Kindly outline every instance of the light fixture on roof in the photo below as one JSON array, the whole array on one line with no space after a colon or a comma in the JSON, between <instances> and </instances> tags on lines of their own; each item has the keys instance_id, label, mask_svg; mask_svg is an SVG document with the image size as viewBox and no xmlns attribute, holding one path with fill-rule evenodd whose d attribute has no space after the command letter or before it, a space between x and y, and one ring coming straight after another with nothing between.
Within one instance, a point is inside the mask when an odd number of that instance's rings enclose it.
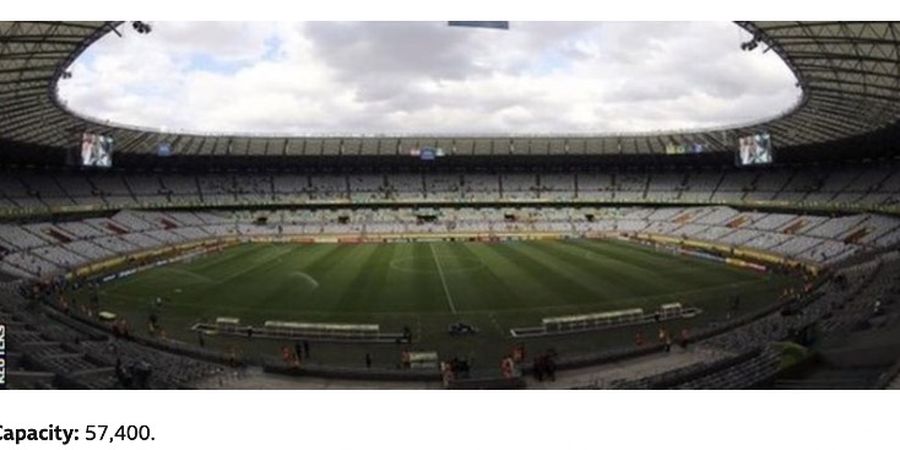
<instances>
[{"instance_id":1,"label":"light fixture on roof","mask_svg":"<svg viewBox=\"0 0 900 450\"><path fill-rule=\"evenodd\" d=\"M741 49L745 51L751 51L758 47L759 41L758 37L754 36L750 41L745 42L741 44Z\"/></svg>"},{"instance_id":2,"label":"light fixture on roof","mask_svg":"<svg viewBox=\"0 0 900 450\"><path fill-rule=\"evenodd\" d=\"M752 51L757 48L762 41L763 40L761 36L758 32L752 32L752 38L748 41L741 43L741 49L745 51ZM765 50L768 51L768 49Z\"/></svg>"},{"instance_id":3,"label":"light fixture on roof","mask_svg":"<svg viewBox=\"0 0 900 450\"><path fill-rule=\"evenodd\" d=\"M133 21L132 24L133 29L140 34L148 34L153 30L150 24L140 21Z\"/></svg>"}]
</instances>

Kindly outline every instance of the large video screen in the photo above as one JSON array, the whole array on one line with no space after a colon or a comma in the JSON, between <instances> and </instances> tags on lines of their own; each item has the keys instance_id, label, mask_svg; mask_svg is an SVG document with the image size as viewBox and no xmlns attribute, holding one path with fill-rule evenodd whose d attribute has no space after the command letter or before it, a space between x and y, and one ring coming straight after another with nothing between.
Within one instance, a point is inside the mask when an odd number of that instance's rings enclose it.
<instances>
[{"instance_id":1,"label":"large video screen","mask_svg":"<svg viewBox=\"0 0 900 450\"><path fill-rule=\"evenodd\" d=\"M739 145L737 159L738 166L747 166L769 164L773 163L773 152L770 135L767 133L759 133L752 135L744 136L739 139Z\"/></svg>"},{"instance_id":2,"label":"large video screen","mask_svg":"<svg viewBox=\"0 0 900 450\"><path fill-rule=\"evenodd\" d=\"M84 133L82 137L81 156L81 165L93 167L111 167L114 142L113 137L90 133Z\"/></svg>"}]
</instances>

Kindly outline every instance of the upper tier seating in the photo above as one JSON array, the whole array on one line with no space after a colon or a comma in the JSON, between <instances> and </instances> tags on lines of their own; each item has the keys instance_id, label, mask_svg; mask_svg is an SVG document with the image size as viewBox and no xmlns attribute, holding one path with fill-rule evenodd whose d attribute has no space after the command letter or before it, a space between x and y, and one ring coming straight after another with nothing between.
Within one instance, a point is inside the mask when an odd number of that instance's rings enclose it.
<instances>
[{"instance_id":1,"label":"upper tier seating","mask_svg":"<svg viewBox=\"0 0 900 450\"><path fill-rule=\"evenodd\" d=\"M739 205L788 204L853 208L900 207L900 171L888 162L886 167L856 166L825 168L734 170L632 171L617 169L568 173L497 173L474 171L440 173L362 174L249 173L192 175L179 173L121 174L98 172L46 174L4 173L0 180L0 208L11 212L22 208L41 209L87 206L103 209L124 209L147 206L156 207L187 205L206 205L239 206L251 204L349 201L454 201L460 199L472 201L557 201L727 203Z\"/></svg>"}]
</instances>

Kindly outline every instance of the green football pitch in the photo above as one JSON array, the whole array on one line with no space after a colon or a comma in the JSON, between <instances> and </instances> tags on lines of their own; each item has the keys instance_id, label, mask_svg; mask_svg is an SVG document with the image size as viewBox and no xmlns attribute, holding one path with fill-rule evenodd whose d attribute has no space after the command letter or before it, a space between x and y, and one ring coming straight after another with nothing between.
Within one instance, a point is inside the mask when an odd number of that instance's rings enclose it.
<instances>
[{"instance_id":1,"label":"green football pitch","mask_svg":"<svg viewBox=\"0 0 900 450\"><path fill-rule=\"evenodd\" d=\"M428 242L344 244L247 243L187 261L147 270L100 287L101 308L127 317L138 332L143 332L157 296L165 299L159 317L168 336L194 342L197 338L190 328L194 323L224 317L238 317L242 323L257 326L268 320L350 323L378 323L384 331L399 331L406 325L413 330L418 350L438 350L444 354L498 357L512 346L509 328L538 325L543 317L641 307L650 312L660 304L676 301L705 311L682 327L722 318L731 307L730 297L740 295L742 308L749 309L774 300L778 292L795 282L788 277L762 274L696 258L668 253L621 241L577 239L496 242ZM318 357L324 362L349 364L361 362L365 353L381 354L386 365L393 362L396 348L384 349L385 344L316 344ZM556 348L589 351L601 346L629 342L634 329L548 339L539 343ZM205 344L238 349L242 351L275 355L281 343L259 339L216 337ZM480 329L476 337L449 337L446 326L460 320Z\"/></svg>"}]
</instances>

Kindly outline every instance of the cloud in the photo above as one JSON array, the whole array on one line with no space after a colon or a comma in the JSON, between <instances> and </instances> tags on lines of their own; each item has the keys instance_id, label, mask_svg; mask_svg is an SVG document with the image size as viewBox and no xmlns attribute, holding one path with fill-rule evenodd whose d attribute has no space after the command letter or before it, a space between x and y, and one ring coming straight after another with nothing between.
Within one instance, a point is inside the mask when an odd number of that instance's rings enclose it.
<instances>
[{"instance_id":1,"label":"cloud","mask_svg":"<svg viewBox=\"0 0 900 450\"><path fill-rule=\"evenodd\" d=\"M772 116L794 105L800 94L791 73L774 52L743 52L738 47L745 34L732 23L659 23L513 22L510 31L448 27L436 22L259 23L210 22L190 23L156 22L151 35L138 35L123 27L124 37L109 35L93 46L72 65L73 78L60 81L60 94L70 107L89 116L136 125L205 132L256 132L286 134L345 133L491 133L626 132L728 125Z\"/></svg>"}]
</instances>

